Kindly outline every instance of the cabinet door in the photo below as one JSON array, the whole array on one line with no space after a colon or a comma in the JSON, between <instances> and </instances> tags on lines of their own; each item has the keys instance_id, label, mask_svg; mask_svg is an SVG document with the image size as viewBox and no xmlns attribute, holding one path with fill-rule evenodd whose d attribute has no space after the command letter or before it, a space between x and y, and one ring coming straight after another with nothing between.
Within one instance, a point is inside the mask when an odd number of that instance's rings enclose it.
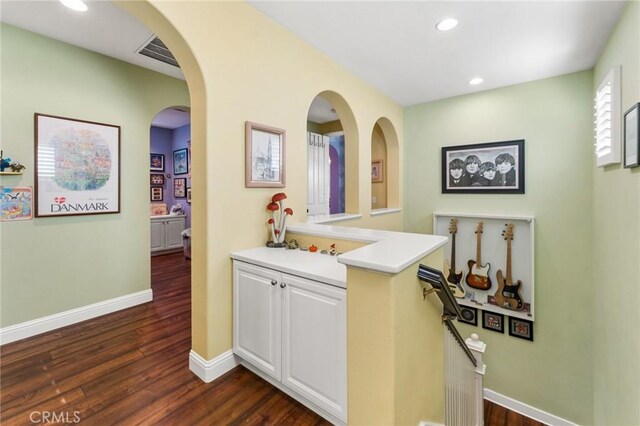
<instances>
[{"instance_id":1,"label":"cabinet door","mask_svg":"<svg viewBox=\"0 0 640 426\"><path fill-rule=\"evenodd\" d=\"M171 218L166 220L165 239L165 249L179 248L183 245L181 232L185 229L185 220L184 216L179 218Z\"/></svg>"},{"instance_id":2,"label":"cabinet door","mask_svg":"<svg viewBox=\"0 0 640 426\"><path fill-rule=\"evenodd\" d=\"M233 325L234 339L234 352L245 360L274 378L281 380L281 301L280 274L275 271L243 263L238 261L234 261L234 321Z\"/></svg>"},{"instance_id":3,"label":"cabinet door","mask_svg":"<svg viewBox=\"0 0 640 426\"><path fill-rule=\"evenodd\" d=\"M164 220L151 220L150 225L150 248L151 252L162 250L165 248L165 229Z\"/></svg>"},{"instance_id":4,"label":"cabinet door","mask_svg":"<svg viewBox=\"0 0 640 426\"><path fill-rule=\"evenodd\" d=\"M292 276L283 273L282 280L285 285L282 320L283 327L282 336L283 351L282 382L289 387L346 423L347 394L346 307L346 291L339 288Z\"/></svg>"}]
</instances>

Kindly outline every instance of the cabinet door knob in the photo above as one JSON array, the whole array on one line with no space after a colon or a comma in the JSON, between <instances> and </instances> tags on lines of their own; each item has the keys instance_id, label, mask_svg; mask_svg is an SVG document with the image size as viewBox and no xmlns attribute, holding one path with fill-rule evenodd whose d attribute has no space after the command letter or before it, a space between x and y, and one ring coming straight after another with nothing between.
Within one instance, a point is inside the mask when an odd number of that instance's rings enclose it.
<instances>
[{"instance_id":1,"label":"cabinet door knob","mask_svg":"<svg viewBox=\"0 0 640 426\"><path fill-rule=\"evenodd\" d=\"M274 286L278 283L277 282L276 280L271 280L271 285Z\"/></svg>"},{"instance_id":2,"label":"cabinet door knob","mask_svg":"<svg viewBox=\"0 0 640 426\"><path fill-rule=\"evenodd\" d=\"M284 282L280 284L280 288L282 288L286 287L286 285Z\"/></svg>"}]
</instances>

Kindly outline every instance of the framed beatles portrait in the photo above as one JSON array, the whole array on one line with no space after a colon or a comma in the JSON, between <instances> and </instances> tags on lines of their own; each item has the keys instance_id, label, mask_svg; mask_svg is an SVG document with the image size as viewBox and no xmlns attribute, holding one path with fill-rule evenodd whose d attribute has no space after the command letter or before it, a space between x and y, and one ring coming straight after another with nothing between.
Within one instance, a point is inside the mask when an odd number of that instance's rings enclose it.
<instances>
[{"instance_id":1,"label":"framed beatles portrait","mask_svg":"<svg viewBox=\"0 0 640 426\"><path fill-rule=\"evenodd\" d=\"M485 143L466 145L443 147L441 153L442 193L510 193L521 194L525 193L525 159L524 140L517 140Z\"/></svg>"}]
</instances>

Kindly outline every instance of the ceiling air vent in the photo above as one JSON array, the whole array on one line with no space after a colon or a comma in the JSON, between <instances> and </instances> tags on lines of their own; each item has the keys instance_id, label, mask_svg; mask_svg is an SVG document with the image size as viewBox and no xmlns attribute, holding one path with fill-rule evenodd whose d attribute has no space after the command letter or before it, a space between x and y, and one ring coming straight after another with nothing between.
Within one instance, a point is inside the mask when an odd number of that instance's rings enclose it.
<instances>
[{"instance_id":1,"label":"ceiling air vent","mask_svg":"<svg viewBox=\"0 0 640 426\"><path fill-rule=\"evenodd\" d=\"M147 44L140 49L138 53L157 60L164 63L180 68L178 63L170 51L167 47L158 37L154 35Z\"/></svg>"}]
</instances>

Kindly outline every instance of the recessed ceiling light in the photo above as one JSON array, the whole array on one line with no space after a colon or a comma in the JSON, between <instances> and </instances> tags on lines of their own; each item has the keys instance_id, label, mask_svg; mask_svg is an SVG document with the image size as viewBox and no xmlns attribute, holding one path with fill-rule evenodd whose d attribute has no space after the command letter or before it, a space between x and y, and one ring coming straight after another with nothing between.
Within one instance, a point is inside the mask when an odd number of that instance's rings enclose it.
<instances>
[{"instance_id":1,"label":"recessed ceiling light","mask_svg":"<svg viewBox=\"0 0 640 426\"><path fill-rule=\"evenodd\" d=\"M436 29L440 31L447 31L452 29L456 27L458 23L457 19L451 18L447 18L440 21L436 24Z\"/></svg>"},{"instance_id":2,"label":"recessed ceiling light","mask_svg":"<svg viewBox=\"0 0 640 426\"><path fill-rule=\"evenodd\" d=\"M88 10L88 6L85 4L83 0L60 0L61 3L67 7L73 10L77 11L84 12Z\"/></svg>"},{"instance_id":3,"label":"recessed ceiling light","mask_svg":"<svg viewBox=\"0 0 640 426\"><path fill-rule=\"evenodd\" d=\"M482 83L483 83L484 79L479 77L478 77L471 79L468 83L468 84L473 85L478 85Z\"/></svg>"}]
</instances>

